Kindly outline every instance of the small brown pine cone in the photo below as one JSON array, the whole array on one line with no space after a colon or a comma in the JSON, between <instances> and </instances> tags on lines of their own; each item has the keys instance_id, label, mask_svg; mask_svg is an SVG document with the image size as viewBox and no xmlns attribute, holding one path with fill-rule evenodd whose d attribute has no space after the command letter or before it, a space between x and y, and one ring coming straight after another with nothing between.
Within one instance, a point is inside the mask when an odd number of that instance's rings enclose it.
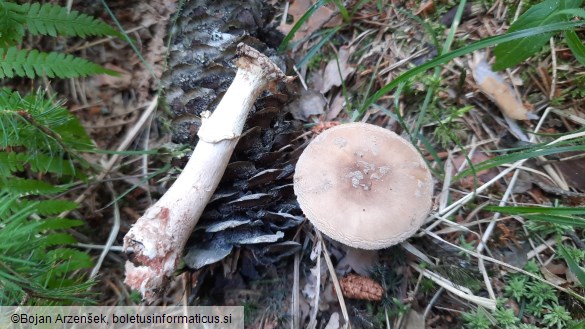
<instances>
[{"instance_id":1,"label":"small brown pine cone","mask_svg":"<svg viewBox=\"0 0 585 329\"><path fill-rule=\"evenodd\" d=\"M381 301L384 291L381 285L372 279L354 274L350 274L340 280L340 285L343 295L348 298L364 300L375 301Z\"/></svg>"}]
</instances>

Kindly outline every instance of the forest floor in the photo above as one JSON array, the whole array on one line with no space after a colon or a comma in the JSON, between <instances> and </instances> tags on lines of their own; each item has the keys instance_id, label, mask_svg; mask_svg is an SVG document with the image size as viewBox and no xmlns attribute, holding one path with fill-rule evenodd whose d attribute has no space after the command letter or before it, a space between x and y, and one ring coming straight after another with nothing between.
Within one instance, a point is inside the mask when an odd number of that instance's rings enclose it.
<instances>
[{"instance_id":1,"label":"forest floor","mask_svg":"<svg viewBox=\"0 0 585 329\"><path fill-rule=\"evenodd\" d=\"M568 147L583 145L585 72L559 34L549 40L534 56L500 73L492 98L487 96L490 86L481 86L481 74L495 75L488 66L495 61L490 48L457 57L434 70L428 70L391 89L370 106L363 106L374 93L413 68L438 55L505 32L517 17L533 4L496 0L466 4L462 15L456 15L458 2L430 1L334 1L319 8L307 19L302 16L311 7L311 0L269 1L275 8L275 24L286 35L300 19L304 23L290 41L287 53L295 64L299 99L289 108L294 118L303 122L308 140L326 128L352 121L368 122L396 132L411 141L426 159L435 181L434 205L428 223L409 242L372 253L352 250L317 234L308 221L303 224L297 237L303 248L294 255L269 266L255 267L234 257L197 271L182 271L159 304L183 303L245 306L247 328L285 328L297 323L301 328L339 328L345 317L351 319L354 328L566 328L585 319L585 305L575 295L585 295L579 271L585 257L582 213L585 206L585 163L582 150ZM140 296L123 284L125 256L119 252L123 236L149 205L160 196L177 170L160 173L165 160L145 154L124 154L133 150L156 150L169 144L169 133L156 108L159 78L165 66L167 28L177 4L171 1L107 1L112 17L100 2L73 1L73 9L97 16L114 25L113 16L135 42L136 51L118 39L68 42L66 50L122 73L122 77L99 76L65 81L51 85L80 119L100 149L119 151L119 154L94 155L93 161L102 165L103 171L96 182L74 196L83 196L82 206L75 214L87 221L87 230L81 230L77 239L86 244L104 245L116 220L121 224L113 247L101 268L100 283L93 288L101 305L140 304ZM351 273L361 278L349 285L360 292L381 289L383 291L377 300L340 299L332 285ZM559 143L569 151L562 149L538 153L546 143ZM494 209L493 206L542 206L543 212L531 208ZM558 213L553 210L574 207L582 211ZM526 117L522 120L505 119L503 115ZM480 73L481 64L488 68L488 73ZM471 174L469 163L477 166ZM452 31L454 19L460 20ZM99 250L91 251L97 258Z\"/></svg>"}]
</instances>

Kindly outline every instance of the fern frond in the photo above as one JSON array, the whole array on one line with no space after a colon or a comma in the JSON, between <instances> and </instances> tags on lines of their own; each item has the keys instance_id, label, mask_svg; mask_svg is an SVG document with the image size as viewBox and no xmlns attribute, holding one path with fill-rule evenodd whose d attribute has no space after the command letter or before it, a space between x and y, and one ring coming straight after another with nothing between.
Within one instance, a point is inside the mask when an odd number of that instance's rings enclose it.
<instances>
[{"instance_id":1,"label":"fern frond","mask_svg":"<svg viewBox=\"0 0 585 329\"><path fill-rule=\"evenodd\" d=\"M76 202L64 200L42 200L44 201L39 201L35 208L36 212L40 215L44 216L51 215L56 215L66 211L74 210L79 206ZM78 222L79 226L83 222ZM53 227L53 229L57 229L57 227ZM71 225L67 227L72 227ZM65 228L64 226L60 228Z\"/></svg>"},{"instance_id":2,"label":"fern frond","mask_svg":"<svg viewBox=\"0 0 585 329\"><path fill-rule=\"evenodd\" d=\"M81 226L83 225L83 221L63 218L54 218L50 219L44 219L39 226L39 230L59 230L71 228Z\"/></svg>"},{"instance_id":3,"label":"fern frond","mask_svg":"<svg viewBox=\"0 0 585 329\"><path fill-rule=\"evenodd\" d=\"M32 35L41 35L58 36L56 35L85 37L92 36L113 36L124 39L124 36L114 28L100 20L74 10L68 13L67 8L50 4L31 3L19 4L0 0L0 47L9 47L21 43L26 27Z\"/></svg>"},{"instance_id":4,"label":"fern frond","mask_svg":"<svg viewBox=\"0 0 585 329\"><path fill-rule=\"evenodd\" d=\"M25 163L24 159L27 155L22 153L10 152L0 152L0 177L8 177L11 173L15 172L24 171L24 163Z\"/></svg>"},{"instance_id":5,"label":"fern frond","mask_svg":"<svg viewBox=\"0 0 585 329\"><path fill-rule=\"evenodd\" d=\"M75 238L71 235L67 233L52 233L50 234L45 236L45 237L40 245L42 247L49 247L61 245L66 244L73 244L77 242Z\"/></svg>"},{"instance_id":6,"label":"fern frond","mask_svg":"<svg viewBox=\"0 0 585 329\"><path fill-rule=\"evenodd\" d=\"M43 35L58 36L56 35L85 37L89 36L114 36L124 38L119 32L109 25L100 20L74 10L68 12L67 8L54 5L48 3L42 4L36 2L23 4L21 10L25 13L26 25L30 33L34 35Z\"/></svg>"},{"instance_id":7,"label":"fern frond","mask_svg":"<svg viewBox=\"0 0 585 329\"><path fill-rule=\"evenodd\" d=\"M30 207L34 208L37 215L43 216L56 215L66 211L69 211L77 208L77 203L71 201L61 200L33 200L19 199L17 203L12 203L9 207L10 212L15 213L19 211L24 208Z\"/></svg>"},{"instance_id":8,"label":"fern frond","mask_svg":"<svg viewBox=\"0 0 585 329\"><path fill-rule=\"evenodd\" d=\"M90 256L86 253L75 249L67 248L60 248L52 250L47 253L47 257L56 261L60 262L59 266L58 266L53 269L54 275L60 276L65 274L68 272L75 271L81 269L93 267L93 263Z\"/></svg>"},{"instance_id":9,"label":"fern frond","mask_svg":"<svg viewBox=\"0 0 585 329\"><path fill-rule=\"evenodd\" d=\"M11 195L7 193L0 193L0 219L3 218L7 218L10 214L14 213L13 212L12 208L18 198L17 196Z\"/></svg>"},{"instance_id":10,"label":"fern frond","mask_svg":"<svg viewBox=\"0 0 585 329\"><path fill-rule=\"evenodd\" d=\"M41 153L37 153L31 152L30 154L26 152L19 153L17 152L8 152L0 151L0 177L7 177L16 172L23 172L27 166L35 173L52 173L58 176L73 176L81 178L79 173L75 169L73 162L57 157Z\"/></svg>"},{"instance_id":11,"label":"fern frond","mask_svg":"<svg viewBox=\"0 0 585 329\"><path fill-rule=\"evenodd\" d=\"M24 25L26 21L25 12L24 8L20 5L15 3L0 1L0 47L6 47L21 43L24 33Z\"/></svg>"},{"instance_id":12,"label":"fern frond","mask_svg":"<svg viewBox=\"0 0 585 329\"><path fill-rule=\"evenodd\" d=\"M12 179L0 180L0 190L4 191L13 195L23 196L30 195L48 195L55 194L63 192L69 187L66 185L55 186L46 182L32 179Z\"/></svg>"},{"instance_id":13,"label":"fern frond","mask_svg":"<svg viewBox=\"0 0 585 329\"><path fill-rule=\"evenodd\" d=\"M11 47L6 49L0 47L0 78L12 78L16 76L32 78L46 76L50 78L64 78L83 77L91 75L100 74L119 75L118 72L104 68L87 60L67 54L53 52L47 53L34 50L19 49L15 47Z\"/></svg>"}]
</instances>

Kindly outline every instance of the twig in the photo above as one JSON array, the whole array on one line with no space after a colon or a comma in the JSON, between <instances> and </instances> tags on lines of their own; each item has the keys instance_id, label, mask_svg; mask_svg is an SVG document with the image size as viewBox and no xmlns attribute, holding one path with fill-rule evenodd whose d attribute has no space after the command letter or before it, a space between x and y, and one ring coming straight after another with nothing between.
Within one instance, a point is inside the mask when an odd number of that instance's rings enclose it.
<instances>
[{"instance_id":1,"label":"twig","mask_svg":"<svg viewBox=\"0 0 585 329\"><path fill-rule=\"evenodd\" d=\"M144 177L148 177L148 163L149 155L147 154L143 154L142 157L142 163L141 170ZM145 150L149 150L150 148L149 141L150 143L150 129L146 129L145 132L143 149ZM152 204L152 197L147 182L144 182L141 187L146 191L147 201L148 199L149 204ZM154 117L149 117L148 123L147 126L150 126L152 123L152 118Z\"/></svg>"},{"instance_id":2,"label":"twig","mask_svg":"<svg viewBox=\"0 0 585 329\"><path fill-rule=\"evenodd\" d=\"M90 279L94 279L97 275L106 256L111 249L114 243L119 231L120 225L120 213L117 201L117 195L115 191L111 182L109 182L106 184L112 195L114 202L114 222L109 235L106 243L104 246L99 258L90 275Z\"/></svg>"},{"instance_id":3,"label":"twig","mask_svg":"<svg viewBox=\"0 0 585 329\"><path fill-rule=\"evenodd\" d=\"M442 294L444 292L445 288L441 287L434 295L425 309L424 313L423 314L423 319L426 319L432 308L438 299Z\"/></svg>"},{"instance_id":4,"label":"twig","mask_svg":"<svg viewBox=\"0 0 585 329\"><path fill-rule=\"evenodd\" d=\"M286 23L287 18L288 14L289 7L290 5L290 1L286 1L285 4L284 11L283 9L283 14L281 20L280 25L285 25Z\"/></svg>"},{"instance_id":5,"label":"twig","mask_svg":"<svg viewBox=\"0 0 585 329\"><path fill-rule=\"evenodd\" d=\"M74 245L80 248L93 249L100 250L109 249L109 251L122 252L124 252L124 250L123 246L111 246L107 248L106 247L105 245L88 244L82 243L78 243Z\"/></svg>"}]
</instances>

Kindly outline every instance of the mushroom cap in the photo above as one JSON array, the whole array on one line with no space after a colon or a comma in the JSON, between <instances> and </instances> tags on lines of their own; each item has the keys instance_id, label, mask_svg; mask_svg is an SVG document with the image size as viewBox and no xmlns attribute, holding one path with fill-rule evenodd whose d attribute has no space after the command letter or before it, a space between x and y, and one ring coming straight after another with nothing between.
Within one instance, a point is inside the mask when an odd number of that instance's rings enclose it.
<instances>
[{"instance_id":1,"label":"mushroom cap","mask_svg":"<svg viewBox=\"0 0 585 329\"><path fill-rule=\"evenodd\" d=\"M341 125L328 129L315 138L306 148L297 162L294 178L294 190L301 208L309 220L321 231L333 239L352 247L364 249L381 249L401 242L414 234L423 223L432 206L433 184L432 176L421 156L411 144L393 132L374 125L362 123L351 123Z\"/></svg>"}]
</instances>

